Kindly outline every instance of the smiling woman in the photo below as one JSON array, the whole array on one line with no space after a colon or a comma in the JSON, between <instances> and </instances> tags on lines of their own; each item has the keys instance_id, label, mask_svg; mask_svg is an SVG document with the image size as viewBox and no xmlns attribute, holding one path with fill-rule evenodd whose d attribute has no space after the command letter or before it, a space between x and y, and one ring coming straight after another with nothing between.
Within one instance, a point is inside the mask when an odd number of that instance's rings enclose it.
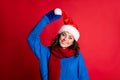
<instances>
[{"instance_id":1,"label":"smiling woman","mask_svg":"<svg viewBox=\"0 0 120 80\"><path fill-rule=\"evenodd\" d=\"M68 32L65 31L63 32L62 33L57 35L55 39L53 41L50 47L52 49L58 47L60 47L64 49L69 48L76 50L75 51L75 56L78 56L79 52L79 48L80 49L78 44L75 40L73 36L73 35ZM66 39L67 36L68 39Z\"/></svg>"},{"instance_id":2,"label":"smiling woman","mask_svg":"<svg viewBox=\"0 0 120 80\"><path fill-rule=\"evenodd\" d=\"M77 42L80 36L79 30L78 30L76 25L74 24L70 18L66 16L65 12L58 8L52 10L45 15L43 17L34 29L33 29L28 37L28 42L32 50L36 56L39 60L41 64L40 63L40 68L42 80L89 80L88 73L88 72L85 65L81 52L79 52L79 47ZM65 25L62 26L58 32L58 34L53 41L50 47L44 46L40 41L39 33L40 35L42 31L46 26L46 25L62 17L63 17L64 23Z\"/></svg>"}]
</instances>

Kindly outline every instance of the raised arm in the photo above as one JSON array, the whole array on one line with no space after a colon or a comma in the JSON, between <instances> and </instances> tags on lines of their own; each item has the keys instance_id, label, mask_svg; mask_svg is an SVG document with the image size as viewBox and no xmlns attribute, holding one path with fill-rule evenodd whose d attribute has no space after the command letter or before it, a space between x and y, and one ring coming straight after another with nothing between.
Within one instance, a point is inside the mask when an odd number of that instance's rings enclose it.
<instances>
[{"instance_id":1,"label":"raised arm","mask_svg":"<svg viewBox=\"0 0 120 80\"><path fill-rule=\"evenodd\" d=\"M27 40L28 40L28 42L32 50L39 60L40 58L42 53L44 52L44 54L46 54L48 49L43 45L41 44L39 35L40 35L42 31L46 26L48 24L60 18L62 13L62 12L59 8L55 8L57 9L52 10L43 16L42 18L38 23L33 29L30 33Z\"/></svg>"}]
</instances>

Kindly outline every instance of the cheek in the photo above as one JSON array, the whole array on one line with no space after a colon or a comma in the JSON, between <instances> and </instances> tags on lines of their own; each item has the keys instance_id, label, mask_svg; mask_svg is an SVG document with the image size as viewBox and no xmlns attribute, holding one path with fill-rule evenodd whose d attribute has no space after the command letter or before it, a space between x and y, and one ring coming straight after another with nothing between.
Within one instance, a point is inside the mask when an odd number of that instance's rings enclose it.
<instances>
[{"instance_id":1,"label":"cheek","mask_svg":"<svg viewBox=\"0 0 120 80\"><path fill-rule=\"evenodd\" d=\"M63 37L60 37L59 40L60 43L63 39Z\"/></svg>"},{"instance_id":2,"label":"cheek","mask_svg":"<svg viewBox=\"0 0 120 80\"><path fill-rule=\"evenodd\" d=\"M74 42L72 41L68 42L71 44Z\"/></svg>"},{"instance_id":3,"label":"cheek","mask_svg":"<svg viewBox=\"0 0 120 80\"><path fill-rule=\"evenodd\" d=\"M63 40L64 38L64 36L60 36L59 40Z\"/></svg>"},{"instance_id":4,"label":"cheek","mask_svg":"<svg viewBox=\"0 0 120 80\"><path fill-rule=\"evenodd\" d=\"M69 40L69 45L72 45L73 44L73 40Z\"/></svg>"}]
</instances>

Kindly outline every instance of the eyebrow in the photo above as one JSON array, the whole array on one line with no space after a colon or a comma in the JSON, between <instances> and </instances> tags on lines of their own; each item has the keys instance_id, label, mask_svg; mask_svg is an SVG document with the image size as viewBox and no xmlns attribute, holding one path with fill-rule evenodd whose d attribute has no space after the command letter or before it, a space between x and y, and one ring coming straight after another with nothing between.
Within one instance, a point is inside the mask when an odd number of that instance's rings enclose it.
<instances>
[{"instance_id":1,"label":"eyebrow","mask_svg":"<svg viewBox=\"0 0 120 80\"><path fill-rule=\"evenodd\" d=\"M62 32L63 34L67 34L71 37L74 38L73 35L68 32Z\"/></svg>"},{"instance_id":2,"label":"eyebrow","mask_svg":"<svg viewBox=\"0 0 120 80\"><path fill-rule=\"evenodd\" d=\"M68 33L68 36L72 37L73 38L74 38L72 34Z\"/></svg>"}]
</instances>

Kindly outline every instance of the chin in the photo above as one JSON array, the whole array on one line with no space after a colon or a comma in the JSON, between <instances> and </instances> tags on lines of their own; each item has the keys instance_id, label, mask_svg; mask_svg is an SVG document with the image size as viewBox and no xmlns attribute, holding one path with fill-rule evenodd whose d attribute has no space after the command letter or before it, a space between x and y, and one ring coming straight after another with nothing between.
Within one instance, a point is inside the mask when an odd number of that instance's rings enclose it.
<instances>
[{"instance_id":1,"label":"chin","mask_svg":"<svg viewBox=\"0 0 120 80\"><path fill-rule=\"evenodd\" d=\"M68 47L62 47L60 48L66 49Z\"/></svg>"},{"instance_id":2,"label":"chin","mask_svg":"<svg viewBox=\"0 0 120 80\"><path fill-rule=\"evenodd\" d=\"M60 45L62 49L63 47L64 49L69 47L70 46Z\"/></svg>"}]
</instances>

